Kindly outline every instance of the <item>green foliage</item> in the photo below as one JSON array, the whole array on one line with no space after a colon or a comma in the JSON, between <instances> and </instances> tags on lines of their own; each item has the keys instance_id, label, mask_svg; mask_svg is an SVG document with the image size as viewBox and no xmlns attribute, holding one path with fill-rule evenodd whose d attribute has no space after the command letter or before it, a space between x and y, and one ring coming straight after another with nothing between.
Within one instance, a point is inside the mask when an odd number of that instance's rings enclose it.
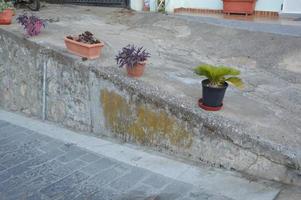
<instances>
[{"instance_id":1,"label":"green foliage","mask_svg":"<svg viewBox=\"0 0 301 200\"><path fill-rule=\"evenodd\" d=\"M4 11L4 10L8 8L12 8L13 9L14 8L12 2L5 2L4 0L0 0L0 13Z\"/></svg>"},{"instance_id":2,"label":"green foliage","mask_svg":"<svg viewBox=\"0 0 301 200\"><path fill-rule=\"evenodd\" d=\"M197 67L194 69L195 73L199 75L200 76L204 76L209 79L210 83L208 84L213 87L218 87L223 86L225 82L226 82L238 88L243 88L243 82L240 78L236 77L240 74L240 71L230 67L220 66L219 67L205 64L206 65L201 65Z\"/></svg>"}]
</instances>

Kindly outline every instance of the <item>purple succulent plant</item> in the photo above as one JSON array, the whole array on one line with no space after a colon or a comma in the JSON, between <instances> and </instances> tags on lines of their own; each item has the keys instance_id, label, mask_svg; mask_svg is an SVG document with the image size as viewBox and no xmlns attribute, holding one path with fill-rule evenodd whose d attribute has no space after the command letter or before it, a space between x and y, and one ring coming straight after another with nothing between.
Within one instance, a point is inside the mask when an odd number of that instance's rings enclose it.
<instances>
[{"instance_id":1,"label":"purple succulent plant","mask_svg":"<svg viewBox=\"0 0 301 200\"><path fill-rule=\"evenodd\" d=\"M147 60L150 56L150 53L146 52L146 50L141 47L137 47L133 45L128 45L125 47L123 47L121 51L119 51L118 55L116 55L115 59L117 63L119 66L120 67L126 66L127 67L132 67L139 63L139 62L143 62Z\"/></svg>"},{"instance_id":2,"label":"purple succulent plant","mask_svg":"<svg viewBox=\"0 0 301 200\"><path fill-rule=\"evenodd\" d=\"M33 15L29 16L25 13L23 14L18 16L17 18L17 22L23 26L27 34L27 35L31 36L35 36L40 34L42 28L45 28L46 24L45 20L43 20L38 17Z\"/></svg>"}]
</instances>

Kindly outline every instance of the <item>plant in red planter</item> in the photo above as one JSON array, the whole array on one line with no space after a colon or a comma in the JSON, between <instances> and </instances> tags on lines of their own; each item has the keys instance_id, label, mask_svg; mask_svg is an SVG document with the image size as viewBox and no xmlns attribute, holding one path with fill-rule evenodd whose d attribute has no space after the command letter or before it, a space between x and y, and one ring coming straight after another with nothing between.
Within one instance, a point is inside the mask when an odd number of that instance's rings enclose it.
<instances>
[{"instance_id":1,"label":"plant in red planter","mask_svg":"<svg viewBox=\"0 0 301 200\"><path fill-rule=\"evenodd\" d=\"M200 107L206 110L212 111L216 111L221 109L223 105L223 100L226 90L228 86L228 83L238 88L243 88L243 82L240 78L236 77L240 74L240 71L229 67L222 66L218 67L210 65L202 65L195 68L195 73L199 75L208 78L202 81L203 94L203 98L198 101Z\"/></svg>"},{"instance_id":2,"label":"plant in red planter","mask_svg":"<svg viewBox=\"0 0 301 200\"><path fill-rule=\"evenodd\" d=\"M86 31L85 32L77 36L69 36L65 37L65 44L67 48L70 52L75 54L84 58L93 59L98 58L104 45L104 43L94 37L94 36L91 32L87 31Z\"/></svg>"},{"instance_id":3,"label":"plant in red planter","mask_svg":"<svg viewBox=\"0 0 301 200\"><path fill-rule=\"evenodd\" d=\"M0 0L0 25L7 25L11 24L13 13L14 15L14 8L12 3L10 2L5 2L4 0Z\"/></svg>"},{"instance_id":4,"label":"plant in red planter","mask_svg":"<svg viewBox=\"0 0 301 200\"><path fill-rule=\"evenodd\" d=\"M256 0L223 0L223 12L226 13L230 14L231 13L251 14L253 14L255 9Z\"/></svg>"},{"instance_id":5,"label":"plant in red planter","mask_svg":"<svg viewBox=\"0 0 301 200\"><path fill-rule=\"evenodd\" d=\"M41 32L42 28L45 28L46 26L46 22L38 17L33 15L30 16L25 13L23 15L19 15L17 18L17 22L23 26L25 31L26 31L26 35L30 36L30 37L39 35Z\"/></svg>"},{"instance_id":6,"label":"plant in red planter","mask_svg":"<svg viewBox=\"0 0 301 200\"><path fill-rule=\"evenodd\" d=\"M146 50L141 47L137 47L133 45L127 45L127 46L122 48L122 49L115 58L119 67L123 67L124 65L127 69L127 72L128 76L135 77L141 77L143 74L147 59L148 58L150 57L150 53L146 52Z\"/></svg>"}]
</instances>

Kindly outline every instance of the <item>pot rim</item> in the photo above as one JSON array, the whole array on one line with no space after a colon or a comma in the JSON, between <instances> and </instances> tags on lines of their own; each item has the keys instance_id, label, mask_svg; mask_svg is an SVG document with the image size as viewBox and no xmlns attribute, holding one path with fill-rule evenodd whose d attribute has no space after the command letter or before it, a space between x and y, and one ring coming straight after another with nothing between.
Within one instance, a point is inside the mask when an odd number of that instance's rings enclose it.
<instances>
[{"instance_id":1,"label":"pot rim","mask_svg":"<svg viewBox=\"0 0 301 200\"><path fill-rule=\"evenodd\" d=\"M67 42L68 42L76 44L81 46L90 48L97 47L103 47L104 45L104 44L101 40L100 43L94 44L88 44L81 42L77 42L79 41L72 40L68 38L67 37L66 35L64 39L66 43Z\"/></svg>"},{"instance_id":2,"label":"pot rim","mask_svg":"<svg viewBox=\"0 0 301 200\"><path fill-rule=\"evenodd\" d=\"M143 61L141 61L134 65L132 66L135 67L143 67L147 64L147 60ZM133 68L128 66L128 65L125 65L127 69L128 68Z\"/></svg>"},{"instance_id":3,"label":"pot rim","mask_svg":"<svg viewBox=\"0 0 301 200\"><path fill-rule=\"evenodd\" d=\"M226 82L225 81L223 87L211 87L207 85L209 83L209 79L205 79L203 80L202 81L202 86L207 88L214 89L218 89L216 90L220 89L224 89L228 87L228 83Z\"/></svg>"}]
</instances>

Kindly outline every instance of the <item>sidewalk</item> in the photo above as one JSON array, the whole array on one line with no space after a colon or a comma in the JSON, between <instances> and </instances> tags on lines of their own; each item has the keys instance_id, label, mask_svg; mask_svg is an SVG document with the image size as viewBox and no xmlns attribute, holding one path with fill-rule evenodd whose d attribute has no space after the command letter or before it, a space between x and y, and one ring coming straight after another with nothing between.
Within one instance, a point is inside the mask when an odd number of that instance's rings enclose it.
<instances>
[{"instance_id":1,"label":"sidewalk","mask_svg":"<svg viewBox=\"0 0 301 200\"><path fill-rule=\"evenodd\" d=\"M117 200L140 200L155 199L160 200L242 200L273 200L279 191L281 185L270 182L260 181L254 182L246 179L235 173L204 167L196 167L155 155L130 146L113 143L109 141L80 134L46 123L3 111L0 111L0 183L1 200L33 199L65 199L80 200L87 199L104 200L108 199Z\"/></svg>"},{"instance_id":2,"label":"sidewalk","mask_svg":"<svg viewBox=\"0 0 301 200\"><path fill-rule=\"evenodd\" d=\"M276 34L283 35L299 37L301 36L301 21L290 19L281 18L277 19L261 18L250 19L250 17L243 16L223 15L194 15L183 13L185 14L176 14L175 16L180 19L184 19L196 22L203 23L220 26L231 28L235 28L245 30L257 32L263 32Z\"/></svg>"}]
</instances>

